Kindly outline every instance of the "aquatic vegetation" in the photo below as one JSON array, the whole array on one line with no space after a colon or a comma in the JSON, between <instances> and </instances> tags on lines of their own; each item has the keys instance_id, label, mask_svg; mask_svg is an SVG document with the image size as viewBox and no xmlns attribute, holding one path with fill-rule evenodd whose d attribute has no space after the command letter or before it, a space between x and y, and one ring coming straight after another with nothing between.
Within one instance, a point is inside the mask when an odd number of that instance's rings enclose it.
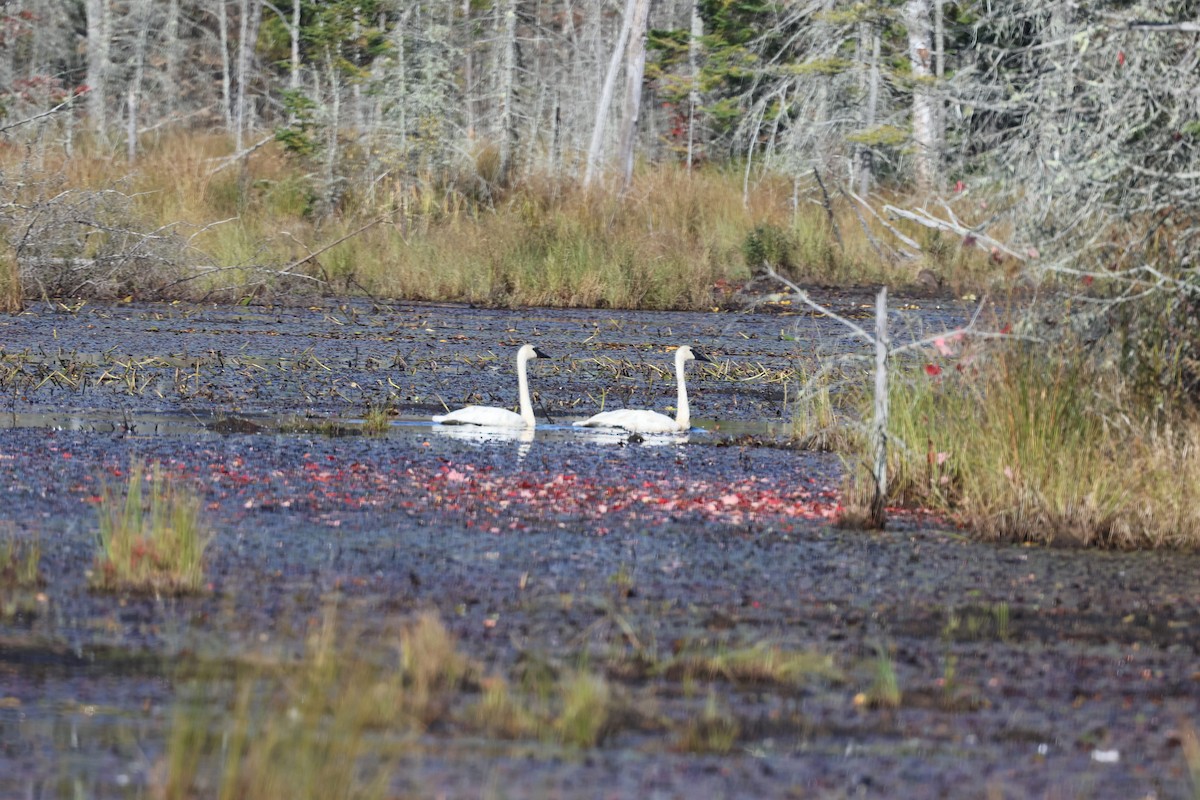
<instances>
[{"instance_id":1,"label":"aquatic vegetation","mask_svg":"<svg viewBox=\"0 0 1200 800\"><path fill-rule=\"evenodd\" d=\"M11 534L6 534L0 547L0 587L25 589L37 587L43 583L40 568L41 550L40 543L36 538L30 539L19 538Z\"/></svg>"},{"instance_id":2,"label":"aquatic vegetation","mask_svg":"<svg viewBox=\"0 0 1200 800\"><path fill-rule=\"evenodd\" d=\"M592 747L599 743L607 729L612 703L612 693L609 685L603 676L582 670L571 671L561 682L559 687L561 708L554 727L562 743L581 747Z\"/></svg>"},{"instance_id":3,"label":"aquatic vegetation","mask_svg":"<svg viewBox=\"0 0 1200 800\"><path fill-rule=\"evenodd\" d=\"M736 743L740 730L740 726L736 718L719 699L715 691L709 691L703 711L685 721L677 732L673 748L676 752L700 754L707 753L722 755L728 754Z\"/></svg>"},{"instance_id":4,"label":"aquatic vegetation","mask_svg":"<svg viewBox=\"0 0 1200 800\"><path fill-rule=\"evenodd\" d=\"M105 484L98 505L98 548L91 580L93 588L101 591L164 594L182 594L202 591L204 587L205 551L212 537L201 519L200 496L186 484L165 472L160 463L154 463L147 477L146 465L136 460L129 465L126 485L119 490Z\"/></svg>"},{"instance_id":5,"label":"aquatic vegetation","mask_svg":"<svg viewBox=\"0 0 1200 800\"><path fill-rule=\"evenodd\" d=\"M14 534L6 533L0 546L0 620L37 608L39 596L38 591L45 583L40 567L41 555L40 541L36 538L19 538Z\"/></svg>"},{"instance_id":6,"label":"aquatic vegetation","mask_svg":"<svg viewBox=\"0 0 1200 800\"><path fill-rule=\"evenodd\" d=\"M396 753L403 749L402 740L377 740L374 732L384 729L402 734L434 719L442 706L433 693L454 686L466 661L452 651L446 662L448 636L435 617L420 616L402 636L391 660L375 660L338 635L336 610L330 608L308 641L304 656L297 665L262 665L242 669L232 689L232 707L227 711L205 694L215 687L201 675L176 711L165 756L155 772L158 793L167 798L206 796L272 799L388 796ZM430 681L430 675L444 669L443 678ZM421 645L432 645L432 652L417 651Z\"/></svg>"},{"instance_id":7,"label":"aquatic vegetation","mask_svg":"<svg viewBox=\"0 0 1200 800\"><path fill-rule=\"evenodd\" d=\"M694 680L723 680L738 685L797 685L812 680L840 681L843 677L829 656L812 652L787 650L767 642L752 645L708 651L684 649L661 665L658 672L674 679L688 678Z\"/></svg>"},{"instance_id":8,"label":"aquatic vegetation","mask_svg":"<svg viewBox=\"0 0 1200 800\"><path fill-rule=\"evenodd\" d=\"M855 700L856 705L865 706L872 708L895 709L900 707L902 699L902 693L892 660L886 648L881 645L877 647L877 655L874 661L873 670L874 675L872 683L866 692L856 695Z\"/></svg>"},{"instance_id":9,"label":"aquatic vegetation","mask_svg":"<svg viewBox=\"0 0 1200 800\"><path fill-rule=\"evenodd\" d=\"M372 403L368 408L363 419L363 432L370 434L381 434L386 432L390 426L391 419L394 414L394 409L391 405L384 403Z\"/></svg>"},{"instance_id":10,"label":"aquatic vegetation","mask_svg":"<svg viewBox=\"0 0 1200 800\"><path fill-rule=\"evenodd\" d=\"M1074 358L1051 358L1027 348L1007 348L933 372L924 368L893 381L891 402L890 503L948 513L983 538L1039 541L1127 548L1177 546L1200 541L1200 426L1185 418L1161 431L1141 425L1137 399L1124 394L1120 379ZM874 489L865 467L855 466L846 492L850 500Z\"/></svg>"}]
</instances>

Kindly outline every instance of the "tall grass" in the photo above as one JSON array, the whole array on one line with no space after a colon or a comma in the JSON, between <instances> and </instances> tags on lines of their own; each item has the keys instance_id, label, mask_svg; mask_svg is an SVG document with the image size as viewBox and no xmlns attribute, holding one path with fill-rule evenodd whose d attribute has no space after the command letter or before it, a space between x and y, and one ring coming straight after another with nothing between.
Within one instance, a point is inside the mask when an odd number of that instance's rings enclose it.
<instances>
[{"instance_id":1,"label":"tall grass","mask_svg":"<svg viewBox=\"0 0 1200 800\"><path fill-rule=\"evenodd\" d=\"M515 694L504 677L481 677L478 665L468 659L437 616L427 612L405 621L393 635L339 631L336 609L329 608L309 639L303 657L293 662L257 661L240 667L232 681L198 670L192 695L177 707L166 751L153 774L154 795L169 798L214 797L271 800L341 797L387 797L401 758L410 753L416 737L433 726L481 731L507 738L537 737L566 747L595 747L614 724L614 715L625 708L601 674L578 670L542 674ZM481 689L480 700L470 700Z\"/></svg>"},{"instance_id":2,"label":"tall grass","mask_svg":"<svg viewBox=\"0 0 1200 800\"><path fill-rule=\"evenodd\" d=\"M926 261L898 266L884 258L874 245L889 235L877 226L868 236L864 219L845 201L835 197L832 220L823 205L803 201L793 208L792 184L782 178L762 177L744 202L741 171L713 167L692 171L669 165L639 171L627 192L584 191L570 178L531 177L509 189L481 196L470 189L486 177L477 163L463 163L461 176L430 176L383 182L352 178L335 213L319 213L318 192L304 164L288 158L277 145L262 147L241 165L228 166L229 140L215 135L177 133L149 141L133 167L101 149L78 145L72 157L51 151L37 164L42 177L59 189L118 190L132 202L128 227L176 236L180 274L138 284L176 295L237 298L257 290L315 289L331 293L367 292L379 298L471 301L499 305L534 305L703 310L723 297L722 289L749 279L763 259L753 243L765 230L774 238L769 260L798 278L834 284L912 280L922 266L975 281L974 269L989 269L988 260L956 244L932 242ZM919 240L937 235L921 230L909 230ZM274 285L262 284L273 271Z\"/></svg>"},{"instance_id":3,"label":"tall grass","mask_svg":"<svg viewBox=\"0 0 1200 800\"><path fill-rule=\"evenodd\" d=\"M20 311L23 306L23 301L19 265L15 254L4 236L0 233L0 312L11 312Z\"/></svg>"},{"instance_id":4,"label":"tall grass","mask_svg":"<svg viewBox=\"0 0 1200 800\"><path fill-rule=\"evenodd\" d=\"M135 460L129 467L126 486L119 490L107 485L103 489L98 509L98 548L92 578L93 587L102 591L166 594L182 594L200 591L204 585L204 552L211 538L200 517L200 498L192 489L166 474L157 462L151 469L148 482L146 465Z\"/></svg>"},{"instance_id":5,"label":"tall grass","mask_svg":"<svg viewBox=\"0 0 1200 800\"><path fill-rule=\"evenodd\" d=\"M219 713L209 698L196 697L178 708L164 759L155 773L158 793L167 799L203 796L281 800L312 798L387 796L397 756L404 752L405 737L443 716L472 668L438 618L431 614L421 614L401 628L391 655L381 653L364 638L340 634L335 611L330 609L309 641L303 659L296 665L263 666L242 672L234 684L232 709ZM211 688L220 682L201 680Z\"/></svg>"},{"instance_id":6,"label":"tall grass","mask_svg":"<svg viewBox=\"0 0 1200 800\"><path fill-rule=\"evenodd\" d=\"M1007 348L961 370L949 369L934 377L921 370L894 380L891 399L890 502L951 513L982 537L1127 548L1200 545L1200 425L1181 418L1173 429L1150 429L1136 420L1137 401L1123 392L1119 375L1101 372L1077 355L1038 352L1028 348ZM865 495L874 487L864 467L859 467L852 476L851 496Z\"/></svg>"}]
</instances>

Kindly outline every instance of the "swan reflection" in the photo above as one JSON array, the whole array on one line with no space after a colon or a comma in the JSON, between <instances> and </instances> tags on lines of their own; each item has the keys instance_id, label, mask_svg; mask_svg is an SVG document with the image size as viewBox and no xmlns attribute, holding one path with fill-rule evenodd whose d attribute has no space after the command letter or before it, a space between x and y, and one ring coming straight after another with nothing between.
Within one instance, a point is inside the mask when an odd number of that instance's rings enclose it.
<instances>
[{"instance_id":1,"label":"swan reflection","mask_svg":"<svg viewBox=\"0 0 1200 800\"><path fill-rule=\"evenodd\" d=\"M690 431L663 433L635 433L619 428L577 428L575 434L572 438L586 443L605 445L629 445L652 446L678 445L687 444L690 439Z\"/></svg>"},{"instance_id":2,"label":"swan reflection","mask_svg":"<svg viewBox=\"0 0 1200 800\"><path fill-rule=\"evenodd\" d=\"M518 442L518 460L522 460L526 457L535 438L535 428L513 428L473 425L453 425L435 424L429 429L436 435L480 445L504 442Z\"/></svg>"}]
</instances>

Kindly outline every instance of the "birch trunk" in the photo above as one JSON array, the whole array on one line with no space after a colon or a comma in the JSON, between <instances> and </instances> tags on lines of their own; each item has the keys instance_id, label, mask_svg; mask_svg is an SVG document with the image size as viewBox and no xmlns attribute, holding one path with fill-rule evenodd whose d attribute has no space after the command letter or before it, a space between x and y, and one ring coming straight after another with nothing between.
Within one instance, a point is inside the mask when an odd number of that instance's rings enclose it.
<instances>
[{"instance_id":1,"label":"birch trunk","mask_svg":"<svg viewBox=\"0 0 1200 800\"><path fill-rule=\"evenodd\" d=\"M517 22L517 0L506 0L503 7L503 52L501 76L501 104L498 122L499 156L497 179L499 185L506 186L509 181L515 149L515 120L514 109L517 75L517 51L516 44Z\"/></svg>"},{"instance_id":2,"label":"birch trunk","mask_svg":"<svg viewBox=\"0 0 1200 800\"><path fill-rule=\"evenodd\" d=\"M645 45L647 34L649 0L636 0L634 15L630 28L630 38L627 45L625 105L619 151L623 180L623 190L631 184L634 162L634 154L640 115L642 91L645 71Z\"/></svg>"},{"instance_id":3,"label":"birch trunk","mask_svg":"<svg viewBox=\"0 0 1200 800\"><path fill-rule=\"evenodd\" d=\"M864 36L870 32L870 52L868 74L868 96L863 123L864 130L875 126L876 122L880 77L879 65L881 46L881 36L875 25L867 23L864 27ZM873 155L869 147L864 144L859 146L859 195L866 197L870 190L873 165Z\"/></svg>"},{"instance_id":4,"label":"birch trunk","mask_svg":"<svg viewBox=\"0 0 1200 800\"><path fill-rule=\"evenodd\" d=\"M107 126L106 112L107 108L106 85L109 69L110 24L108 0L86 0L87 28L87 68L86 81L90 90L87 106L94 131L99 135L103 135Z\"/></svg>"},{"instance_id":5,"label":"birch trunk","mask_svg":"<svg viewBox=\"0 0 1200 800\"><path fill-rule=\"evenodd\" d=\"M251 124L247 113L248 93L247 89L253 69L253 54L257 40L259 24L261 17L262 0L239 0L239 38L237 54L236 89L234 116L235 148L240 153L243 147L245 129Z\"/></svg>"},{"instance_id":6,"label":"birch trunk","mask_svg":"<svg viewBox=\"0 0 1200 800\"><path fill-rule=\"evenodd\" d=\"M944 10L945 0L934 0L934 53L936 84L935 117L934 121L935 125L934 137L936 162L939 166L939 173L944 162L945 144L945 106L943 88L943 84L945 72L945 19Z\"/></svg>"},{"instance_id":7,"label":"birch trunk","mask_svg":"<svg viewBox=\"0 0 1200 800\"><path fill-rule=\"evenodd\" d=\"M588 150L586 170L584 180L584 188L590 186L598 171L603 149L604 133L622 57L630 34L634 11L637 4L644 0L627 0L620 34L612 52L605 79L597 104L590 145Z\"/></svg>"},{"instance_id":8,"label":"birch trunk","mask_svg":"<svg viewBox=\"0 0 1200 800\"><path fill-rule=\"evenodd\" d=\"M165 113L173 118L180 110L180 99L183 89L181 85L181 69L183 44L180 39L180 0L169 0L164 30L165 68L165 84L162 88L166 97Z\"/></svg>"},{"instance_id":9,"label":"birch trunk","mask_svg":"<svg viewBox=\"0 0 1200 800\"><path fill-rule=\"evenodd\" d=\"M870 509L870 521L874 527L882 528L886 524L887 474L887 435L889 411L889 392L887 368L888 354L887 287L883 286L876 299L875 356L874 417L872 427L872 440L874 455L873 471L875 490Z\"/></svg>"},{"instance_id":10,"label":"birch trunk","mask_svg":"<svg viewBox=\"0 0 1200 800\"><path fill-rule=\"evenodd\" d=\"M127 160L130 164L136 161L137 153L138 107L143 84L149 23L149 3L145 0L139 0L132 10L133 22L138 32L136 37L133 58L133 72L127 90L127 127L126 134Z\"/></svg>"},{"instance_id":11,"label":"birch trunk","mask_svg":"<svg viewBox=\"0 0 1200 800\"><path fill-rule=\"evenodd\" d=\"M693 0L691 7L691 23L688 53L689 77L690 82L689 97L687 143L686 157L688 171L692 168L695 156L695 129L697 110L700 104L700 55L701 41L704 34L703 20L700 14L699 0Z\"/></svg>"},{"instance_id":12,"label":"birch trunk","mask_svg":"<svg viewBox=\"0 0 1200 800\"><path fill-rule=\"evenodd\" d=\"M916 187L922 193L930 191L937 184L936 148L934 114L932 94L930 0L907 0L903 8L903 19L907 30L908 42L908 53L911 64L913 85L912 110L912 134L915 147L914 160Z\"/></svg>"},{"instance_id":13,"label":"birch trunk","mask_svg":"<svg viewBox=\"0 0 1200 800\"><path fill-rule=\"evenodd\" d=\"M471 12L471 0L462 0L461 12L463 19L465 32L463 36L464 66L464 109L466 113L466 130L469 140L474 138L476 125L475 121L476 115L474 95L474 83L473 42Z\"/></svg>"},{"instance_id":14,"label":"birch trunk","mask_svg":"<svg viewBox=\"0 0 1200 800\"><path fill-rule=\"evenodd\" d=\"M232 98L232 74L229 53L227 0L217 0L217 10L222 70L221 74L222 108L227 131L232 134L234 130L234 124Z\"/></svg>"}]
</instances>

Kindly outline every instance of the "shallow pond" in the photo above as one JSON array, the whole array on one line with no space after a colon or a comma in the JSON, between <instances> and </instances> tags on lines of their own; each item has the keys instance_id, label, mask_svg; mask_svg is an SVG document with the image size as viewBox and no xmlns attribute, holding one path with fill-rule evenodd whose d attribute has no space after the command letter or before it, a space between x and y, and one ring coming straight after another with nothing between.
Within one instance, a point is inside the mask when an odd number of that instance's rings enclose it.
<instances>
[{"instance_id":1,"label":"shallow pond","mask_svg":"<svg viewBox=\"0 0 1200 800\"><path fill-rule=\"evenodd\" d=\"M407 796L712 797L827 796L1188 797L1193 790L1182 743L1200 720L1200 557L1183 554L1117 554L977 544L937 519L901 514L884 534L831 528L843 466L838 456L774 447L790 428L782 403L800 375L857 347L833 323L798 313L665 314L349 304L308 309L250 309L149 306L87 307L75 314L41 310L2 320L5 391L0 427L1 533L40 543L45 587L7 594L0 622L0 796L152 797L190 663L294 657L331 601L349 625L372 631L423 609L435 609L470 657L505 675L534 659L575 664L586 653L627 694L665 720L688 720L712 694L740 726L736 746L726 755L684 753L664 730L629 724L587 752L436 728L404 741L404 771L394 790ZM200 488L214 536L206 595L175 600L109 596L88 591L96 531L95 498L135 457L159 461ZM639 649L667 656L690 647L733 648L763 644L830 657L842 678L793 684L653 679L605 655ZM674 402L669 346L699 344L718 364L688 371L697 432L645 441L572 429L570 420L625 403L663 410ZM427 415L470 402L514 404L511 351L528 339L552 355L530 367L536 406L553 420L528 438L431 427ZM895 330L937 330L959 324L969 308L946 304L897 312ZM877 680L882 658L902 693L895 709L859 702ZM364 432L365 412L387 402L400 410L382 435ZM840 313L864 315L866 300L839 298Z\"/></svg>"}]
</instances>

